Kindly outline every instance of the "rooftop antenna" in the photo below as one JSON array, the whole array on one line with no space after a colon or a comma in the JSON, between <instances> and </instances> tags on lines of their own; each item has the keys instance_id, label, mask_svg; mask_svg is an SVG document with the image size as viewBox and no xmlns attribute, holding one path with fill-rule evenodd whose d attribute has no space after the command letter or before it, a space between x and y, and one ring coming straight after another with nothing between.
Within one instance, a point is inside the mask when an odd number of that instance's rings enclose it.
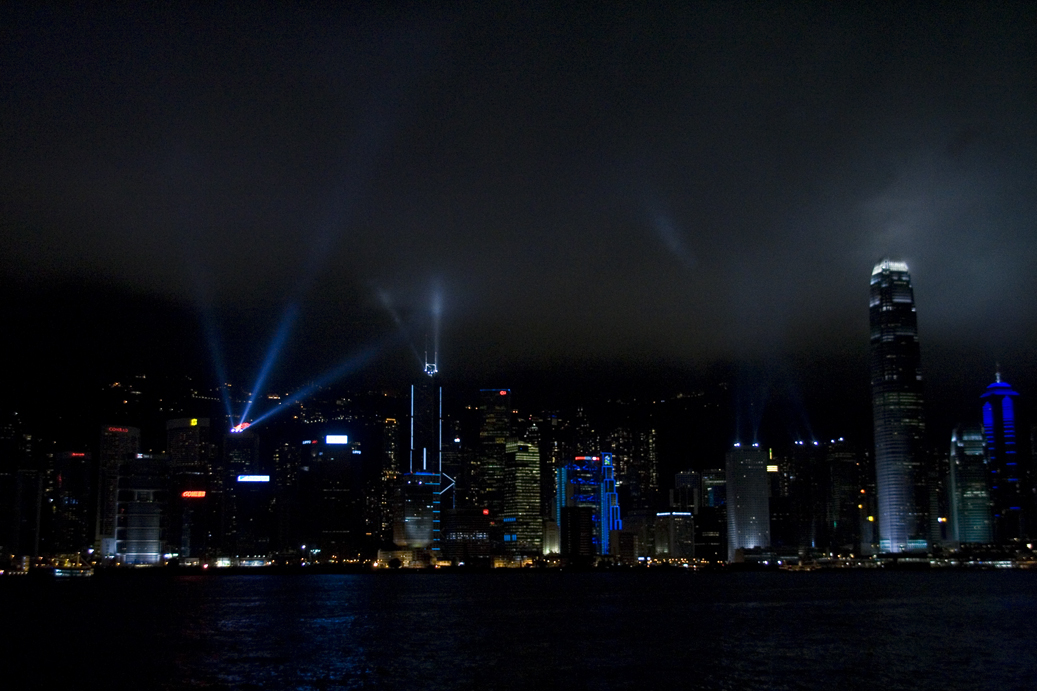
<instances>
[{"instance_id":1,"label":"rooftop antenna","mask_svg":"<svg viewBox=\"0 0 1037 691\"><path fill-rule=\"evenodd\" d=\"M424 370L427 375L431 377L436 375L438 373L438 369L436 360L438 359L438 353L434 352L433 360L430 362L428 358L427 335L426 336L425 361Z\"/></svg>"},{"instance_id":2,"label":"rooftop antenna","mask_svg":"<svg viewBox=\"0 0 1037 691\"><path fill-rule=\"evenodd\" d=\"M996 383L1001 383L1002 379L1001 378L1001 371L999 362L995 362L996 368L995 379Z\"/></svg>"}]
</instances>

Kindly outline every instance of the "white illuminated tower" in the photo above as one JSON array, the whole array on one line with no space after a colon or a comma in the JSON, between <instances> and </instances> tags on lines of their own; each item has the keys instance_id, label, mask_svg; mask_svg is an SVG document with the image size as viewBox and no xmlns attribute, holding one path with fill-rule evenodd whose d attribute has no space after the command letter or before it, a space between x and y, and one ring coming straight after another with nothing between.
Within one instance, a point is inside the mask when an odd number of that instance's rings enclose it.
<instances>
[{"instance_id":1,"label":"white illuminated tower","mask_svg":"<svg viewBox=\"0 0 1037 691\"><path fill-rule=\"evenodd\" d=\"M726 497L728 532L728 561L736 561L736 551L770 546L770 517L769 510L770 485L767 468L770 456L757 445L747 446L736 444L726 455Z\"/></svg>"},{"instance_id":2,"label":"white illuminated tower","mask_svg":"<svg viewBox=\"0 0 1037 691\"><path fill-rule=\"evenodd\" d=\"M870 283L870 376L872 392L880 549L894 553L928 548L928 496L926 488L923 443L924 432L922 382L916 312L910 275L906 263L887 260L874 265Z\"/></svg>"}]
</instances>

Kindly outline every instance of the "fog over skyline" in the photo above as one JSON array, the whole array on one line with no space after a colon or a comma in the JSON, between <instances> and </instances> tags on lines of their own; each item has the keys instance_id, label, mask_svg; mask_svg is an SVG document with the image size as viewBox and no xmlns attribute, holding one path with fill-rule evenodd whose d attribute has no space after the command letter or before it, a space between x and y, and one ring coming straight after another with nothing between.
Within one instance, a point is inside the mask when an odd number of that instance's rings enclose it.
<instances>
[{"instance_id":1,"label":"fog over skyline","mask_svg":"<svg viewBox=\"0 0 1037 691\"><path fill-rule=\"evenodd\" d=\"M272 382L282 385L315 375L397 329L380 295L413 327L409 339L423 348L422 318L437 289L443 303L443 371L470 382L584 362L636 371L660 366L698 370L730 362L773 383L811 377L833 397L867 355L867 276L884 255L908 262L914 282L924 371L935 399L974 389L1001 360L1010 381L1036 385L1037 300L1037 11L1032 4L911 3L889 6L700 4L559 8L550 3L341 8L234 3L211 6L5 6L0 12L0 217L3 281L44 316L7 306L16 323L60 332L69 305L89 293L143 296L187 315L169 339L206 355L205 319L215 325L233 377L251 378L286 308L301 309ZM403 370L414 359L402 341L384 349ZM126 323L147 323L150 315L126 314ZM830 364L836 383L821 383Z\"/></svg>"}]
</instances>

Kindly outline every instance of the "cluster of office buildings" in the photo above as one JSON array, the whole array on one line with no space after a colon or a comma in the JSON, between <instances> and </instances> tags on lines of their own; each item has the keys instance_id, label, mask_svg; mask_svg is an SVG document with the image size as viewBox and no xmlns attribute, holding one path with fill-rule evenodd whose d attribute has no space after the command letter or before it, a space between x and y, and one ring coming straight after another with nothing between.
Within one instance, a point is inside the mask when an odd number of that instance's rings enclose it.
<instances>
[{"instance_id":1,"label":"cluster of office buildings","mask_svg":"<svg viewBox=\"0 0 1037 691\"><path fill-rule=\"evenodd\" d=\"M135 566L169 564L226 565L368 563L389 566L639 563L650 559L701 565L731 562L800 563L822 559L1000 550L1003 555L1029 550L1036 524L1033 428L1021 413L1019 396L1000 375L977 397L975 421L953 428L948 449L931 449L925 444L924 393L913 291L906 264L886 260L875 266L871 279L871 381L875 437L873 451L840 439L796 441L776 452L756 442L735 443L717 463L677 473L667 491L661 491L656 429L649 417L601 426L583 408L566 418L556 412L519 416L508 388L480 390L474 403L445 415L438 367L429 362L406 393L376 406L338 398L324 408L313 403L257 429L216 416L164 418L164 437L145 448L140 428L125 423L101 425L96 444L73 451L44 450L16 414L0 420L0 552L6 564L80 563Z\"/></svg>"}]
</instances>

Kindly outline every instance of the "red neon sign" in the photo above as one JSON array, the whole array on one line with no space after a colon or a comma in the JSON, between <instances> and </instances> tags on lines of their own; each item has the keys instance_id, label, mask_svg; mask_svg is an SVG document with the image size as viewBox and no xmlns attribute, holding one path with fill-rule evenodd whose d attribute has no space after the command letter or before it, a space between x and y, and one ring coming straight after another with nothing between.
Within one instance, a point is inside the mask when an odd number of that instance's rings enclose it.
<instances>
[{"instance_id":1,"label":"red neon sign","mask_svg":"<svg viewBox=\"0 0 1037 691\"><path fill-rule=\"evenodd\" d=\"M483 515L489 515L489 510L487 509L483 509L482 512Z\"/></svg>"},{"instance_id":2,"label":"red neon sign","mask_svg":"<svg viewBox=\"0 0 1037 691\"><path fill-rule=\"evenodd\" d=\"M202 490L190 490L182 492L182 498L204 498L206 495L206 491Z\"/></svg>"},{"instance_id":3,"label":"red neon sign","mask_svg":"<svg viewBox=\"0 0 1037 691\"><path fill-rule=\"evenodd\" d=\"M73 452L69 454L72 457L85 457L86 454L82 452Z\"/></svg>"},{"instance_id":4,"label":"red neon sign","mask_svg":"<svg viewBox=\"0 0 1037 691\"><path fill-rule=\"evenodd\" d=\"M107 431L111 432L124 433L128 433L128 428L118 427L109 427L108 426Z\"/></svg>"},{"instance_id":5,"label":"red neon sign","mask_svg":"<svg viewBox=\"0 0 1037 691\"><path fill-rule=\"evenodd\" d=\"M499 395L504 396L508 393L507 392L506 390L501 390L500 392L499 390Z\"/></svg>"}]
</instances>

